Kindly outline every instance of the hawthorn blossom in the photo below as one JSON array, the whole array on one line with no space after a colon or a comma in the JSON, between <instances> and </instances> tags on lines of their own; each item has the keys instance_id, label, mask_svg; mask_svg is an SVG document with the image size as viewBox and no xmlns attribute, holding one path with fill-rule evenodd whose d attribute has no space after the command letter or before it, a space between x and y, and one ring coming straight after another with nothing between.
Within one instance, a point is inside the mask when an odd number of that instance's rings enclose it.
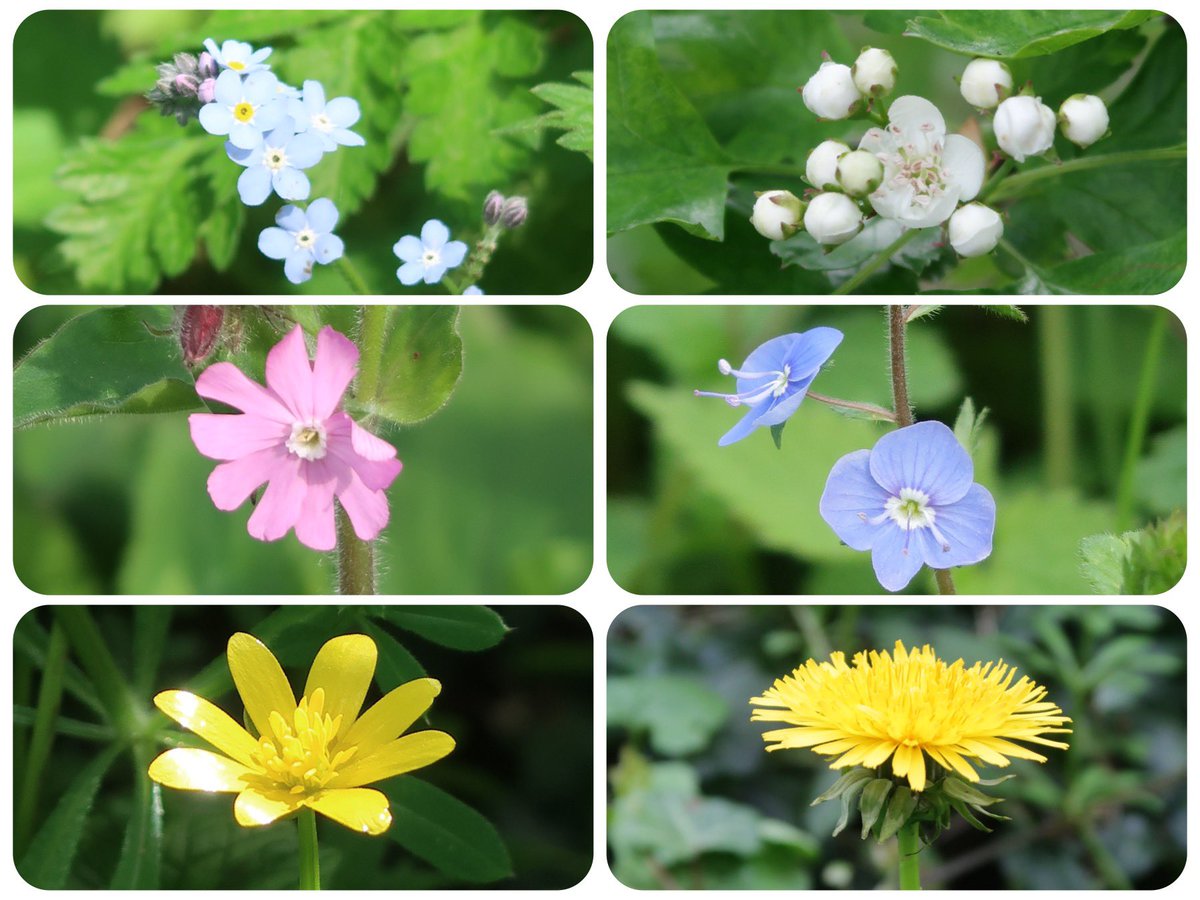
<instances>
[{"instance_id":1,"label":"hawthorn blossom","mask_svg":"<svg viewBox=\"0 0 1200 900\"><path fill-rule=\"evenodd\" d=\"M1023 163L1027 157L1043 155L1052 148L1055 134L1056 118L1054 111L1041 102L1040 98L1029 96L1016 96L1004 100L997 109L993 121L994 132L1000 149L1019 163Z\"/></svg>"}]
</instances>

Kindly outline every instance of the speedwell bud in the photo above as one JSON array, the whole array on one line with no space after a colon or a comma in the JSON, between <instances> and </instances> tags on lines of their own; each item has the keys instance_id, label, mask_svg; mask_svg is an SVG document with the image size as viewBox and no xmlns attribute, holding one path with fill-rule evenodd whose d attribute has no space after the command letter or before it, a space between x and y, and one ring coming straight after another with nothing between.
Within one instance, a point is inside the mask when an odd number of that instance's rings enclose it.
<instances>
[{"instance_id":1,"label":"speedwell bud","mask_svg":"<svg viewBox=\"0 0 1200 900\"><path fill-rule=\"evenodd\" d=\"M759 234L771 240L781 240L791 236L799 229L803 206L802 202L788 190L772 190L761 193L756 200L750 222Z\"/></svg>"},{"instance_id":2,"label":"speedwell bud","mask_svg":"<svg viewBox=\"0 0 1200 900\"><path fill-rule=\"evenodd\" d=\"M830 246L844 243L856 235L861 228L863 219L861 210L850 198L843 194L830 192L817 195L810 202L804 216L804 226L819 244Z\"/></svg>"},{"instance_id":3,"label":"speedwell bud","mask_svg":"<svg viewBox=\"0 0 1200 900\"><path fill-rule=\"evenodd\" d=\"M854 150L840 157L837 163L837 180L846 194L855 197L863 197L876 190L882 182L884 172L883 165L876 155L864 150Z\"/></svg>"},{"instance_id":4,"label":"speedwell bud","mask_svg":"<svg viewBox=\"0 0 1200 900\"><path fill-rule=\"evenodd\" d=\"M989 253L995 248L1003 233L1003 225L999 214L994 210L980 203L972 202L956 210L949 219L948 232L951 246L962 257L976 257Z\"/></svg>"},{"instance_id":5,"label":"speedwell bud","mask_svg":"<svg viewBox=\"0 0 1200 900\"><path fill-rule=\"evenodd\" d=\"M1086 148L1107 134L1109 123L1109 115L1103 100L1094 95L1075 94L1061 104L1058 115L1058 122L1065 137L1082 148Z\"/></svg>"},{"instance_id":6,"label":"speedwell bud","mask_svg":"<svg viewBox=\"0 0 1200 900\"><path fill-rule=\"evenodd\" d=\"M802 88L803 101L809 110L819 117L831 120L838 120L847 118L855 112L862 99L854 81L850 67L830 61L825 61Z\"/></svg>"},{"instance_id":7,"label":"speedwell bud","mask_svg":"<svg viewBox=\"0 0 1200 900\"><path fill-rule=\"evenodd\" d=\"M1024 162L1027 157L1042 155L1053 146L1056 120L1054 112L1037 98L1030 96L1009 97L1001 103L995 114L993 125L999 148L1019 163Z\"/></svg>"},{"instance_id":8,"label":"speedwell bud","mask_svg":"<svg viewBox=\"0 0 1200 900\"><path fill-rule=\"evenodd\" d=\"M970 104L981 109L992 109L1012 93L1013 81L1011 71L1004 63L991 59L977 58L967 64L960 81L960 90L963 97Z\"/></svg>"},{"instance_id":9,"label":"speedwell bud","mask_svg":"<svg viewBox=\"0 0 1200 900\"><path fill-rule=\"evenodd\" d=\"M852 75L855 86L864 95L870 97L884 97L892 91L896 84L897 66L889 51L877 48L865 48L852 66Z\"/></svg>"}]
</instances>

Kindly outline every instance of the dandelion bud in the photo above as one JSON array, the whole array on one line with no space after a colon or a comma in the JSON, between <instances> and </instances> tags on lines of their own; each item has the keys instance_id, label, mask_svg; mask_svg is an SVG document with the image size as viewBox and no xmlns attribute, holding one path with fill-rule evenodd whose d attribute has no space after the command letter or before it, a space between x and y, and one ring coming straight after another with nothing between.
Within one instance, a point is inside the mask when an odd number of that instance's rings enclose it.
<instances>
[{"instance_id":1,"label":"dandelion bud","mask_svg":"<svg viewBox=\"0 0 1200 900\"><path fill-rule=\"evenodd\" d=\"M1054 138L1056 119L1054 112L1037 98L1029 96L1018 96L1006 99L999 106L994 117L994 129L999 148L1019 163L1024 162L1027 157L1042 155L1052 147Z\"/></svg>"},{"instance_id":2,"label":"dandelion bud","mask_svg":"<svg viewBox=\"0 0 1200 900\"><path fill-rule=\"evenodd\" d=\"M877 48L865 48L856 60L851 70L854 84L863 95L870 97L882 97L890 93L895 86L897 71L896 63L888 51Z\"/></svg>"},{"instance_id":3,"label":"dandelion bud","mask_svg":"<svg viewBox=\"0 0 1200 900\"><path fill-rule=\"evenodd\" d=\"M864 150L855 150L841 156L837 163L836 177L843 190L852 197L863 197L875 191L882 182L884 171L882 164L876 155Z\"/></svg>"},{"instance_id":4,"label":"dandelion bud","mask_svg":"<svg viewBox=\"0 0 1200 900\"><path fill-rule=\"evenodd\" d=\"M1109 118L1107 109L1103 101L1095 95L1076 94L1061 103L1058 115L1058 121L1065 137L1082 148L1086 148L1104 136L1108 132Z\"/></svg>"},{"instance_id":5,"label":"dandelion bud","mask_svg":"<svg viewBox=\"0 0 1200 900\"><path fill-rule=\"evenodd\" d=\"M861 210L849 197L838 193L822 193L812 199L804 215L804 226L818 243L826 246L837 245L845 242L856 235L861 228L863 219Z\"/></svg>"},{"instance_id":6,"label":"dandelion bud","mask_svg":"<svg viewBox=\"0 0 1200 900\"><path fill-rule=\"evenodd\" d=\"M850 152L850 146L835 140L825 140L810 153L806 162L806 178L810 184L820 190L837 186L837 161L843 155Z\"/></svg>"},{"instance_id":7,"label":"dandelion bud","mask_svg":"<svg viewBox=\"0 0 1200 900\"><path fill-rule=\"evenodd\" d=\"M483 207L483 218L486 225L493 226L499 222L505 201L504 196L499 192L494 190L489 193L485 199Z\"/></svg>"},{"instance_id":8,"label":"dandelion bud","mask_svg":"<svg viewBox=\"0 0 1200 900\"><path fill-rule=\"evenodd\" d=\"M1005 64L996 60L979 58L973 60L966 66L960 81L960 90L963 97L970 104L980 109L993 109L1012 92L1013 82L1011 72Z\"/></svg>"},{"instance_id":9,"label":"dandelion bud","mask_svg":"<svg viewBox=\"0 0 1200 900\"><path fill-rule=\"evenodd\" d=\"M761 193L756 200L750 222L759 234L771 240L783 240L798 231L804 204L788 190L772 190Z\"/></svg>"},{"instance_id":10,"label":"dandelion bud","mask_svg":"<svg viewBox=\"0 0 1200 900\"><path fill-rule=\"evenodd\" d=\"M802 88L803 101L809 110L821 118L832 120L846 119L853 114L861 103L862 97L854 81L850 67L826 60Z\"/></svg>"},{"instance_id":11,"label":"dandelion bud","mask_svg":"<svg viewBox=\"0 0 1200 900\"><path fill-rule=\"evenodd\" d=\"M526 198L519 196L504 199L499 222L507 229L516 229L525 223L528 213L527 202Z\"/></svg>"},{"instance_id":12,"label":"dandelion bud","mask_svg":"<svg viewBox=\"0 0 1200 900\"><path fill-rule=\"evenodd\" d=\"M953 213L949 220L948 226L949 240L954 250L962 257L975 257L984 255L992 251L998 243L1003 233L1003 225L999 214L994 210L977 202L973 202L963 206Z\"/></svg>"}]
</instances>

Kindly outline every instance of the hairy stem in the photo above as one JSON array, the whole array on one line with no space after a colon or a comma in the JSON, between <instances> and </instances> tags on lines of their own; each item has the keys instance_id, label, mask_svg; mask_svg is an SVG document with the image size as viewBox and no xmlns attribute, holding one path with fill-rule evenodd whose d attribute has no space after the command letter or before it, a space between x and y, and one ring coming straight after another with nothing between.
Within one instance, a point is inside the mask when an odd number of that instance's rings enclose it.
<instances>
[{"instance_id":1,"label":"hairy stem","mask_svg":"<svg viewBox=\"0 0 1200 900\"><path fill-rule=\"evenodd\" d=\"M939 594L944 595L953 595L957 594L956 588L951 573L949 569L936 569L934 572Z\"/></svg>"},{"instance_id":2,"label":"hairy stem","mask_svg":"<svg viewBox=\"0 0 1200 900\"><path fill-rule=\"evenodd\" d=\"M338 593L344 595L372 595L376 593L376 579L374 549L372 543L360 540L356 535L345 511L339 504L336 511Z\"/></svg>"},{"instance_id":3,"label":"hairy stem","mask_svg":"<svg viewBox=\"0 0 1200 900\"><path fill-rule=\"evenodd\" d=\"M354 293L358 295L369 296L374 294L361 274L351 261L348 256L344 255L337 260L338 271Z\"/></svg>"},{"instance_id":4,"label":"hairy stem","mask_svg":"<svg viewBox=\"0 0 1200 900\"><path fill-rule=\"evenodd\" d=\"M850 293L858 287L887 262L891 257L908 243L919 233L919 229L906 229L893 243L879 252L876 256L866 263L849 279L830 293L834 295L844 295Z\"/></svg>"},{"instance_id":5,"label":"hairy stem","mask_svg":"<svg viewBox=\"0 0 1200 900\"><path fill-rule=\"evenodd\" d=\"M314 811L307 807L301 807L297 819L299 839L300 872L299 890L320 890L319 856L315 815Z\"/></svg>"},{"instance_id":6,"label":"hairy stem","mask_svg":"<svg viewBox=\"0 0 1200 900\"><path fill-rule=\"evenodd\" d=\"M1111 166L1145 162L1158 162L1186 159L1186 146L1173 147L1121 152L1081 157L1058 164L1050 164L1018 173L1004 180L991 194L991 198L997 200L1019 195L1045 180L1076 172Z\"/></svg>"},{"instance_id":7,"label":"hairy stem","mask_svg":"<svg viewBox=\"0 0 1200 900\"><path fill-rule=\"evenodd\" d=\"M828 405L832 408L861 413L875 419L895 423L896 417L892 411L880 406L865 402L844 400L819 394L809 390L806 395L810 399Z\"/></svg>"},{"instance_id":8,"label":"hairy stem","mask_svg":"<svg viewBox=\"0 0 1200 900\"><path fill-rule=\"evenodd\" d=\"M1140 372L1135 401L1128 428L1124 455L1118 483L1117 500L1117 528L1124 531L1132 524L1134 507L1135 472L1147 431L1159 361L1168 323L1168 311L1160 306L1154 312L1150 333L1147 339Z\"/></svg>"},{"instance_id":9,"label":"hairy stem","mask_svg":"<svg viewBox=\"0 0 1200 900\"><path fill-rule=\"evenodd\" d=\"M901 890L921 890L919 867L919 854L920 850L919 825L916 821L909 820L900 830L897 836L899 851L899 885Z\"/></svg>"},{"instance_id":10,"label":"hairy stem","mask_svg":"<svg viewBox=\"0 0 1200 900\"><path fill-rule=\"evenodd\" d=\"M901 428L913 425L914 419L908 393L906 359L906 316L907 308L903 305L893 305L888 307L889 325L889 346L891 379L896 425Z\"/></svg>"}]
</instances>

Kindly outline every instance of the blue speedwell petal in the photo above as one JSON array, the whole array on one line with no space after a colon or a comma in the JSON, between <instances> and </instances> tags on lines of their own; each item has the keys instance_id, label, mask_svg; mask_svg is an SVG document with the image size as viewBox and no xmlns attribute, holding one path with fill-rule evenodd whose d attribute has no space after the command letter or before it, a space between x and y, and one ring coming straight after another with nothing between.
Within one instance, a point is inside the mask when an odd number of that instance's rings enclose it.
<instances>
[{"instance_id":1,"label":"blue speedwell petal","mask_svg":"<svg viewBox=\"0 0 1200 900\"><path fill-rule=\"evenodd\" d=\"M936 538L930 529L920 529L913 533L922 537L922 552L925 563L931 567L940 569L977 563L991 554L996 512L995 500L987 489L977 484L972 484L965 496L953 504L935 508L935 525L942 539Z\"/></svg>"},{"instance_id":2,"label":"blue speedwell petal","mask_svg":"<svg viewBox=\"0 0 1200 900\"><path fill-rule=\"evenodd\" d=\"M883 523L871 524L870 520L880 515L890 495L871 477L869 466L871 451L864 449L847 454L837 461L832 468L819 504L820 514L841 541L854 550L865 551L870 549L880 529L887 526Z\"/></svg>"},{"instance_id":3,"label":"blue speedwell petal","mask_svg":"<svg viewBox=\"0 0 1200 900\"><path fill-rule=\"evenodd\" d=\"M912 545L909 534L898 528L883 529L875 540L872 550L872 563L875 574L880 583L886 590L894 592L903 590L920 569L923 561L919 548Z\"/></svg>"},{"instance_id":4,"label":"blue speedwell petal","mask_svg":"<svg viewBox=\"0 0 1200 900\"><path fill-rule=\"evenodd\" d=\"M936 421L926 421L891 432L880 439L871 453L871 474L881 486L897 496L905 488L924 492L935 506L954 503L965 495L973 480L973 464L969 455L946 425Z\"/></svg>"}]
</instances>

